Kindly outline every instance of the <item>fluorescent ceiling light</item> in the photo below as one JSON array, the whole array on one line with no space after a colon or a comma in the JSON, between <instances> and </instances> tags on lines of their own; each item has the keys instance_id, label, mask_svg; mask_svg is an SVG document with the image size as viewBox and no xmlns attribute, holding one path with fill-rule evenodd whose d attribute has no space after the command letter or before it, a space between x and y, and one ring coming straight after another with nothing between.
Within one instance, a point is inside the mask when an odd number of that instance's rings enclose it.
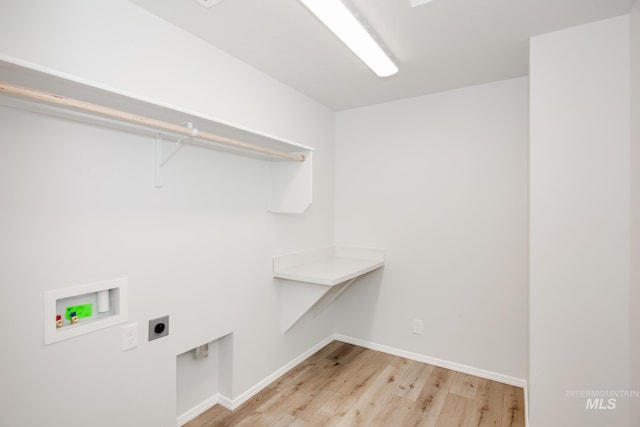
<instances>
[{"instance_id":1,"label":"fluorescent ceiling light","mask_svg":"<svg viewBox=\"0 0 640 427\"><path fill-rule=\"evenodd\" d=\"M368 66L379 76L382 77L393 75L398 71L398 67L393 63L383 50L340 0L301 0L302 3L313 13L344 43Z\"/></svg>"},{"instance_id":2,"label":"fluorescent ceiling light","mask_svg":"<svg viewBox=\"0 0 640 427\"><path fill-rule=\"evenodd\" d=\"M421 5L433 1L431 0L409 0L410 2L411 7L416 7Z\"/></svg>"},{"instance_id":3,"label":"fluorescent ceiling light","mask_svg":"<svg viewBox=\"0 0 640 427\"><path fill-rule=\"evenodd\" d=\"M223 0L194 0L206 8L209 8L221 2Z\"/></svg>"}]
</instances>

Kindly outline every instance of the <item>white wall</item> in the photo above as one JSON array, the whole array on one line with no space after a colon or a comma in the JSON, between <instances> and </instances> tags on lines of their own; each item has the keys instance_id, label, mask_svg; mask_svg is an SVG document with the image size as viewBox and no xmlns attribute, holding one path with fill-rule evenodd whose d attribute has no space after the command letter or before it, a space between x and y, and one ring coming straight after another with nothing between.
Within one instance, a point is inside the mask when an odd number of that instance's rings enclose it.
<instances>
[{"instance_id":1,"label":"white wall","mask_svg":"<svg viewBox=\"0 0 640 427\"><path fill-rule=\"evenodd\" d=\"M191 147L184 148L167 166L164 190L152 188L152 141L145 137L0 108L0 278L1 322L5 325L0 356L0 398L7 403L0 412L0 426L68 425L70 417L92 426L138 425L145 426L174 426L176 418L176 356L192 346L211 341L232 330L233 334L233 374L232 399L333 332L329 311L313 321L304 320L285 336L280 333L280 304L277 284L271 277L271 256L282 252L327 245L333 241L333 112L124 0L97 2L65 0L27 4L19 1L4 1L0 31L0 55L9 56L92 82L314 146L314 204L305 215L268 215L269 171L264 160ZM140 323L140 347L121 353L119 326L44 347L41 315L43 291L121 276L130 277L130 321ZM170 338L149 343L145 341L147 320L166 314L171 316Z\"/></svg>"},{"instance_id":2,"label":"white wall","mask_svg":"<svg viewBox=\"0 0 640 427\"><path fill-rule=\"evenodd\" d=\"M637 400L619 399L615 410L586 410L586 397L567 397L566 392L582 390L601 391L629 389L629 235L630 231L629 106L629 16L623 16L532 38L531 44L530 77L531 99L531 146L530 161L531 179L530 314L531 334L529 415L532 426L628 426L629 403L637 404Z\"/></svg>"},{"instance_id":3,"label":"white wall","mask_svg":"<svg viewBox=\"0 0 640 427\"><path fill-rule=\"evenodd\" d=\"M337 331L352 337L521 379L525 378L527 347L527 315L528 117L527 78L520 78L341 112L336 115L336 243L384 248L387 256L384 269L360 279L338 300L341 308ZM424 334L412 335L412 321L415 317L424 321Z\"/></svg>"},{"instance_id":4,"label":"white wall","mask_svg":"<svg viewBox=\"0 0 640 427\"><path fill-rule=\"evenodd\" d=\"M194 350L190 350L177 356L176 379L177 407L177 413L182 414L186 413L209 399L219 393L219 369L220 365L219 350L219 339L208 344L208 356L200 359L194 359Z\"/></svg>"},{"instance_id":5,"label":"white wall","mask_svg":"<svg viewBox=\"0 0 640 427\"><path fill-rule=\"evenodd\" d=\"M631 189L632 193L631 208L631 225L632 229L631 264L630 323L630 335L631 389L640 390L640 3L636 2L630 17L631 29L631 109L631 143ZM634 405L630 405L632 410L630 426L640 425L640 401Z\"/></svg>"}]
</instances>

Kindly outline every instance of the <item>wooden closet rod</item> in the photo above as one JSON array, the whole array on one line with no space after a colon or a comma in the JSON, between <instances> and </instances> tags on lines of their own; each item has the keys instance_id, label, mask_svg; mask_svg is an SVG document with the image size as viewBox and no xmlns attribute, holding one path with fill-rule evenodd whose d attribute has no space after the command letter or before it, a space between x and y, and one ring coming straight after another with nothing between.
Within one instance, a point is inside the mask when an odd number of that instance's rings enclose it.
<instances>
[{"instance_id":1,"label":"wooden closet rod","mask_svg":"<svg viewBox=\"0 0 640 427\"><path fill-rule=\"evenodd\" d=\"M0 92L15 96L31 99L68 108L72 108L115 119L181 135L195 137L205 140L229 146L298 161L305 161L304 155L293 154L248 143L187 127L125 112L119 110L66 97L4 82L0 82Z\"/></svg>"}]
</instances>

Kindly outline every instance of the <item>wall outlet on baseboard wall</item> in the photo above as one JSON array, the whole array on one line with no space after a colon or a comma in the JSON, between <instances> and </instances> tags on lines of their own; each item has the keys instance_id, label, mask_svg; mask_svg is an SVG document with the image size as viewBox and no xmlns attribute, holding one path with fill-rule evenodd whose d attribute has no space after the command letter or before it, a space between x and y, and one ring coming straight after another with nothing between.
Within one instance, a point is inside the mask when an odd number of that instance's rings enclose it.
<instances>
[{"instance_id":1,"label":"wall outlet on baseboard wall","mask_svg":"<svg viewBox=\"0 0 640 427\"><path fill-rule=\"evenodd\" d=\"M415 319L414 317L413 322L413 334L421 335L423 332L423 321L420 319Z\"/></svg>"}]
</instances>

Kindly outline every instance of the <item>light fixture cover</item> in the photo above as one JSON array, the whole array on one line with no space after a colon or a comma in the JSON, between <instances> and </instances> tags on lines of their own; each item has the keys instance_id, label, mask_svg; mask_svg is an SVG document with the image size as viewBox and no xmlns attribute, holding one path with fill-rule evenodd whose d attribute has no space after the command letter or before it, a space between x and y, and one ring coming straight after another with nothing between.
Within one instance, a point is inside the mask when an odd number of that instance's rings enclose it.
<instances>
[{"instance_id":1,"label":"light fixture cover","mask_svg":"<svg viewBox=\"0 0 640 427\"><path fill-rule=\"evenodd\" d=\"M431 2L433 0L409 0L410 5L414 8L423 4Z\"/></svg>"},{"instance_id":2,"label":"light fixture cover","mask_svg":"<svg viewBox=\"0 0 640 427\"><path fill-rule=\"evenodd\" d=\"M200 4L206 8L209 8L221 2L223 0L195 0L196 2Z\"/></svg>"},{"instance_id":3,"label":"light fixture cover","mask_svg":"<svg viewBox=\"0 0 640 427\"><path fill-rule=\"evenodd\" d=\"M344 43L368 66L380 77L384 77L392 75L398 71L398 67L394 64L384 51L360 23L340 0L301 0L302 3L313 13Z\"/></svg>"}]
</instances>

